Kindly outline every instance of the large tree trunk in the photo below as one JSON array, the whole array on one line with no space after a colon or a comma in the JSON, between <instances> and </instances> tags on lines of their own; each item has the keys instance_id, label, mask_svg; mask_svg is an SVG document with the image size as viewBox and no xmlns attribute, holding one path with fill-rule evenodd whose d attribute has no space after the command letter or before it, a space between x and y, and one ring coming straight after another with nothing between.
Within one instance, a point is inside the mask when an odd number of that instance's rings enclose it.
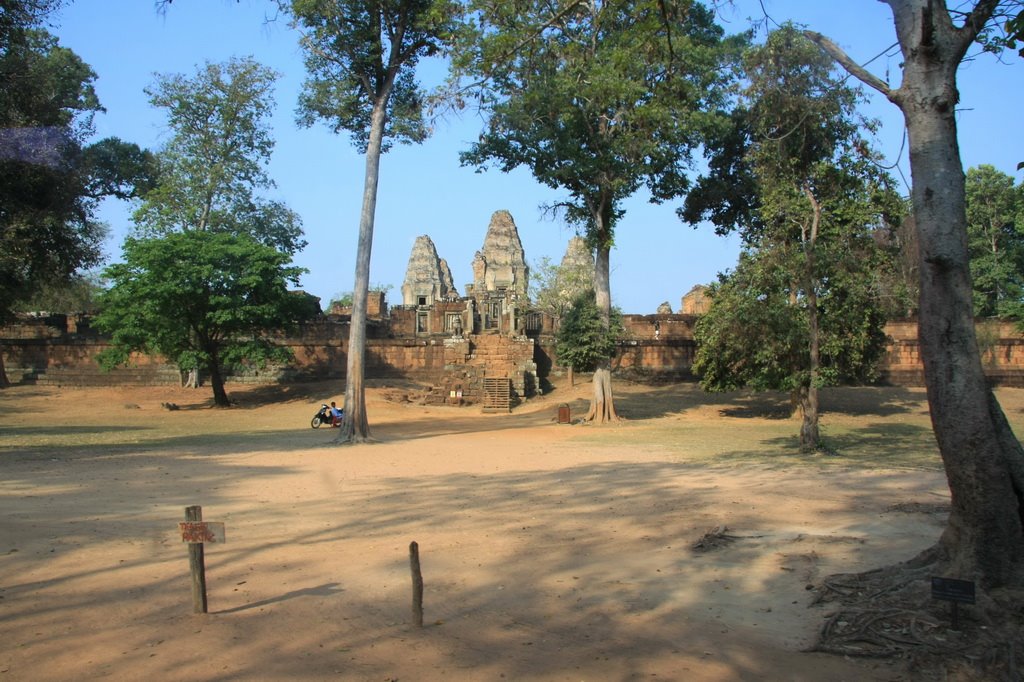
<instances>
[{"instance_id":1,"label":"large tree trunk","mask_svg":"<svg viewBox=\"0 0 1024 682\"><path fill-rule=\"evenodd\" d=\"M936 547L927 554L938 562L936 568L949 576L978 581L984 589L1024 583L1024 525L1022 519L1024 488L1024 453L985 381L974 327L965 210L965 181L957 140L955 109L958 101L956 70L978 32L989 20L999 0L978 0L961 29L954 26L944 3L937 0L884 0L891 6L904 60L902 85L895 91L851 61L842 51L818 34L809 34L852 73L897 104L904 114L909 137L913 205L918 232L920 259L920 304L919 337L932 422L950 488L952 503L947 525Z\"/></svg>"},{"instance_id":2,"label":"large tree trunk","mask_svg":"<svg viewBox=\"0 0 1024 682\"><path fill-rule=\"evenodd\" d=\"M366 411L365 394L365 362L368 286L380 162L385 121L387 96L379 98L372 111L370 135L366 155L363 202L361 211L347 361L345 401L345 416L335 443L354 443L367 441L371 439Z\"/></svg>"},{"instance_id":3,"label":"large tree trunk","mask_svg":"<svg viewBox=\"0 0 1024 682\"><path fill-rule=\"evenodd\" d=\"M0 344L0 389L9 387L11 384L7 377L6 372L3 355L3 348Z\"/></svg>"},{"instance_id":4,"label":"large tree trunk","mask_svg":"<svg viewBox=\"0 0 1024 682\"><path fill-rule=\"evenodd\" d=\"M801 387L798 392L799 405L801 416L800 441L800 451L804 453L812 453L817 450L820 442L818 396L818 387L813 384Z\"/></svg>"},{"instance_id":5,"label":"large tree trunk","mask_svg":"<svg viewBox=\"0 0 1024 682\"><path fill-rule=\"evenodd\" d=\"M1024 550L1021 520L1021 482L1014 474L1024 463L1024 453L1012 433L1008 439L1000 431L1009 429L994 399L990 399L975 333L966 231L964 178L956 136L955 107L957 100L955 73L919 57L908 59L899 103L904 112L909 135L914 208L920 243L920 293L919 336L932 423L951 489L952 507L947 526L939 542L940 558L950 574L976 580L988 588L1018 581Z\"/></svg>"},{"instance_id":6,"label":"large tree trunk","mask_svg":"<svg viewBox=\"0 0 1024 682\"><path fill-rule=\"evenodd\" d=\"M230 401L226 392L224 378L217 353L215 351L210 353L210 358L207 368L210 375L210 381L212 388L214 400L214 405L218 407L230 407Z\"/></svg>"},{"instance_id":7,"label":"large tree trunk","mask_svg":"<svg viewBox=\"0 0 1024 682\"><path fill-rule=\"evenodd\" d=\"M593 384L594 392L588 412L584 417L585 421L601 424L618 420L612 392L611 371L611 358L606 358L593 373ZM601 239L596 258L594 281L596 304L602 318L603 325L606 330L610 328L611 307L610 284L610 248L608 239Z\"/></svg>"}]
</instances>

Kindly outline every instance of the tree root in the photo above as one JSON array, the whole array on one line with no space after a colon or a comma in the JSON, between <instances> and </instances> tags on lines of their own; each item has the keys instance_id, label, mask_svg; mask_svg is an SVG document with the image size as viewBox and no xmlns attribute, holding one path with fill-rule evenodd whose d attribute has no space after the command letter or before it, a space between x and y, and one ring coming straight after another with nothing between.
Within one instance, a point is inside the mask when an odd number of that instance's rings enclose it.
<instances>
[{"instance_id":1,"label":"tree root","mask_svg":"<svg viewBox=\"0 0 1024 682\"><path fill-rule=\"evenodd\" d=\"M816 588L818 593L813 604L833 604L840 608L828 614L820 630L818 640L809 650L853 657L900 658L906 660L911 670L926 678L973 680L1022 680L1016 668L1015 654L1024 644L1024 628L1021 623L1019 601L979 594L979 606L964 606L960 609L959 630L952 630L951 605L931 599L930 577L939 571L935 563L918 560L860 574L840 574L827 577Z\"/></svg>"}]
</instances>

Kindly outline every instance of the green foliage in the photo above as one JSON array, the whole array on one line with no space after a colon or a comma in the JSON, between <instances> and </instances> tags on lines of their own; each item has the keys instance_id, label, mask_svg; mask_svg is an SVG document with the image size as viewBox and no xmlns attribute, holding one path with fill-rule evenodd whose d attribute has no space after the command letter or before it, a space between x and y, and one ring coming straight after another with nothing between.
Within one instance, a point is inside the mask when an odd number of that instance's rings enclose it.
<instances>
[{"instance_id":1,"label":"green foliage","mask_svg":"<svg viewBox=\"0 0 1024 682\"><path fill-rule=\"evenodd\" d=\"M370 138L372 111L378 102L385 107L382 151L387 151L391 141L418 143L427 138L429 132L423 116L425 96L415 80L415 69L421 59L445 54L461 13L461 3L445 0L292 0L289 5L294 24L301 29L307 76L299 101L297 122L304 127L322 120L336 133L348 132L357 148L365 154Z\"/></svg>"},{"instance_id":2,"label":"green foliage","mask_svg":"<svg viewBox=\"0 0 1024 682\"><path fill-rule=\"evenodd\" d=\"M893 294L890 274L895 267L891 246L893 229L902 219L903 203L892 188L892 180L879 169L864 133L874 126L855 115L860 93L835 79L831 61L789 25L771 34L765 45L749 50L744 61L749 84L732 121L735 130L718 136L710 175L700 181L681 214L690 219L710 218L722 234L739 229L746 247L736 270L711 289L712 309L697 327L698 352L695 368L707 390L727 390L742 387L791 391L845 381L870 379L884 346L882 294Z\"/></svg>"},{"instance_id":3,"label":"green foliage","mask_svg":"<svg viewBox=\"0 0 1024 682\"><path fill-rule=\"evenodd\" d=\"M611 0L603 2L573 4L554 14L547 2L474 3L481 15L480 29L469 48L455 60L472 75L487 80L486 104L492 109L486 131L461 157L463 164L484 168L491 163L504 172L526 165L537 180L570 196L559 205L569 223L579 225L598 248L611 246L615 221L622 216L619 204L645 184L655 199L663 200L685 192L692 153L715 118L712 112L722 103L728 74L722 65L730 53L712 12L699 3Z\"/></svg>"},{"instance_id":4,"label":"green foliage","mask_svg":"<svg viewBox=\"0 0 1024 682\"><path fill-rule=\"evenodd\" d=\"M353 291L337 292L330 300L328 310L336 307L349 308L353 306ZM393 285L389 284L369 284L368 292L381 292L386 293L393 289Z\"/></svg>"},{"instance_id":5,"label":"green foliage","mask_svg":"<svg viewBox=\"0 0 1024 682\"><path fill-rule=\"evenodd\" d=\"M48 11L59 6L60 2L14 0L4 4L0 17L0 321L9 316L14 306L31 298L41 287L69 280L77 270L99 264L105 227L93 219L99 197L109 194L122 195L134 192L132 186L143 173L137 168L127 173L131 157L145 166L145 154L133 145L108 139L90 147L85 143L93 131L92 116L101 109L93 85L96 75L74 52L59 45L55 37L38 27Z\"/></svg>"},{"instance_id":6,"label":"green foliage","mask_svg":"<svg viewBox=\"0 0 1024 682\"><path fill-rule=\"evenodd\" d=\"M75 274L67 281L55 281L43 284L32 297L15 305L15 310L19 312L35 312L42 311L67 314L76 313L95 313L98 309L98 301L104 290L102 279L98 272L88 272L83 274Z\"/></svg>"},{"instance_id":7,"label":"green foliage","mask_svg":"<svg viewBox=\"0 0 1024 682\"><path fill-rule=\"evenodd\" d=\"M273 344L269 334L303 320L304 302L288 291L288 284L297 285L302 269L290 265L290 256L249 237L218 232L188 231L150 239L129 238L124 242L123 262L111 265L103 273L112 285L101 298L101 312L95 320L96 328L111 334L112 347L101 355L101 365L110 367L127 362L132 352L163 355L184 369L205 367L213 377L222 377L221 369L288 359L288 350Z\"/></svg>"},{"instance_id":8,"label":"green foliage","mask_svg":"<svg viewBox=\"0 0 1024 682\"><path fill-rule=\"evenodd\" d=\"M610 328L605 328L600 310L597 305L594 292L590 290L579 295L564 316L556 338L556 351L559 365L568 366L580 371L592 371L614 356L618 339L622 337L624 332L621 316L616 310L612 312Z\"/></svg>"},{"instance_id":9,"label":"green foliage","mask_svg":"<svg viewBox=\"0 0 1024 682\"><path fill-rule=\"evenodd\" d=\"M339 442L361 441L370 438L365 406L365 373L367 300L380 159L393 141L420 142L429 134L423 115L423 97L414 74L420 59L443 55L462 14L462 3L448 0L281 0L281 4L290 6L294 26L300 30L307 76L299 101L298 123L307 126L321 119L335 132L348 131L355 145L366 155L363 201L360 216L346 374L346 416L338 437Z\"/></svg>"},{"instance_id":10,"label":"green foliage","mask_svg":"<svg viewBox=\"0 0 1024 682\"><path fill-rule=\"evenodd\" d=\"M532 307L549 315L554 319L556 331L563 318L579 296L589 291L593 293L594 281L594 267L592 259L588 262L582 260L565 262L556 265L547 257L542 257L539 261L533 264L530 270L529 295Z\"/></svg>"},{"instance_id":11,"label":"green foliage","mask_svg":"<svg viewBox=\"0 0 1024 682\"><path fill-rule=\"evenodd\" d=\"M747 251L742 254L736 269L720 278L708 291L712 303L709 311L698 320L695 329L697 348L693 369L704 389L710 391L728 391L745 388L794 392L814 382L819 386L866 382L876 378L876 363L885 349L884 318L874 301L871 286L852 286L855 282L821 291L818 298L820 355L816 375L812 378L809 352L810 332L806 298L793 290L792 267L777 252Z\"/></svg>"},{"instance_id":12,"label":"green foliage","mask_svg":"<svg viewBox=\"0 0 1024 682\"><path fill-rule=\"evenodd\" d=\"M983 317L1000 316L1021 319L1024 305L1024 185L1014 183L1013 178L988 164L967 170L966 181L966 209L970 263L974 294L974 315Z\"/></svg>"},{"instance_id":13,"label":"green foliage","mask_svg":"<svg viewBox=\"0 0 1024 682\"><path fill-rule=\"evenodd\" d=\"M278 74L247 57L220 64L206 63L192 78L179 74L158 76L155 85L146 90L152 105L166 110L171 137L158 156L160 173L155 187L145 195L134 216L137 226L136 236L159 237L179 230L207 230L249 235L258 241L293 255L305 246L299 217L282 203L258 198L255 192L275 186L264 170L274 146L268 123L273 110L272 88Z\"/></svg>"},{"instance_id":14,"label":"green foliage","mask_svg":"<svg viewBox=\"0 0 1024 682\"><path fill-rule=\"evenodd\" d=\"M270 342L271 333L318 312L307 296L287 292L287 284L297 285L302 270L290 265L292 254L303 247L299 217L280 203L260 200L255 191L273 186L264 169L273 146L267 125L273 103L269 92L277 75L250 59L236 59L223 64L207 64L193 77L161 76L148 92L152 104L167 111L171 137L158 155L159 175L135 211L136 231L123 245L123 262L110 267L105 273L113 285L103 297L97 327L111 333L113 346L99 358L105 367L126 362L132 352L162 354L186 370L203 367L209 372L216 405L229 403L223 387L223 370L247 363L259 364L286 357L287 351Z\"/></svg>"},{"instance_id":15,"label":"green foliage","mask_svg":"<svg viewBox=\"0 0 1024 682\"><path fill-rule=\"evenodd\" d=\"M339 292L332 297L329 304L328 309L332 309L336 307L349 308L352 306L353 299L353 295L351 291Z\"/></svg>"}]
</instances>

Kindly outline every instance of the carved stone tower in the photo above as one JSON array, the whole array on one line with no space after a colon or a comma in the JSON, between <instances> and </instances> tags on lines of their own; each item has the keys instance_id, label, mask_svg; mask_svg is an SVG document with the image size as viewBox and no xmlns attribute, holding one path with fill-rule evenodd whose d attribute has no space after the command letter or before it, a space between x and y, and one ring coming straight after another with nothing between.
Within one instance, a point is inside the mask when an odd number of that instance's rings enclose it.
<instances>
[{"instance_id":1,"label":"carved stone tower","mask_svg":"<svg viewBox=\"0 0 1024 682\"><path fill-rule=\"evenodd\" d=\"M439 259L435 246L429 236L424 235L417 237L410 256L404 281L401 289L404 306L429 306L446 299L459 296L452 285L452 275L445 260Z\"/></svg>"}]
</instances>

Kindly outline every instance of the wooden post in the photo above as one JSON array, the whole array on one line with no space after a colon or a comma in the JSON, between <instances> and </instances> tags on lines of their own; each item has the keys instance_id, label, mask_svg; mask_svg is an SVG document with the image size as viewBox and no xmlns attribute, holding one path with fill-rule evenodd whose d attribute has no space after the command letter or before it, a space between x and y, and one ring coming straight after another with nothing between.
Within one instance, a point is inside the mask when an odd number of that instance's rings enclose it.
<instances>
[{"instance_id":1,"label":"wooden post","mask_svg":"<svg viewBox=\"0 0 1024 682\"><path fill-rule=\"evenodd\" d=\"M413 589L412 594L412 616L415 627L423 627L423 582L420 565L418 546L417 542L413 541L410 545L409 550Z\"/></svg>"},{"instance_id":2,"label":"wooden post","mask_svg":"<svg viewBox=\"0 0 1024 682\"><path fill-rule=\"evenodd\" d=\"M207 599L204 554L204 543L189 543L188 548L192 590L193 613L207 613ZM185 512L185 522L202 522L202 509L199 505L186 507Z\"/></svg>"}]
</instances>

